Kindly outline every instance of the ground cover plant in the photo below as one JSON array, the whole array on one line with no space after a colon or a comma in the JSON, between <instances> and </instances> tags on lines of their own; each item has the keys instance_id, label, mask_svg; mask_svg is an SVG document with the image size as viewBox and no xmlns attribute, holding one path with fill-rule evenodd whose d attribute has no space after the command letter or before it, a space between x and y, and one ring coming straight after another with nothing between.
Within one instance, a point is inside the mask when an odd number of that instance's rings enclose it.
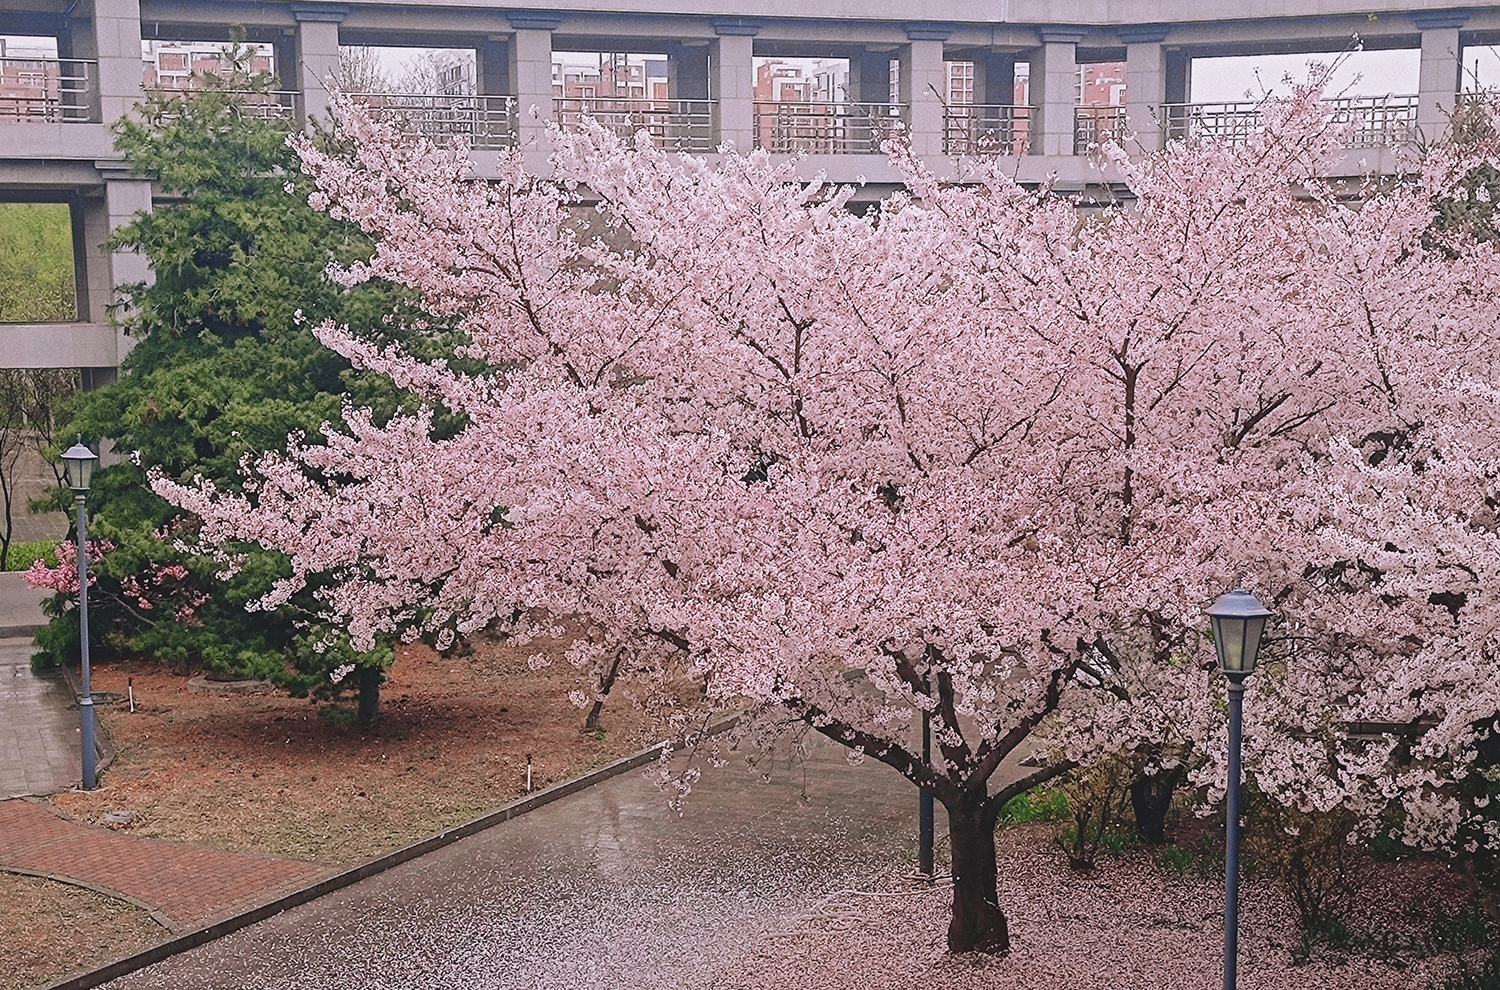
<instances>
[{"instance_id":1,"label":"ground cover plant","mask_svg":"<svg viewBox=\"0 0 1500 990\"><path fill-rule=\"evenodd\" d=\"M1224 788L1222 699L1201 610L1219 593L1244 582L1282 616L1247 704L1248 773L1267 798L1304 812L1347 811L1364 831L1464 857L1500 845L1496 778L1482 751L1496 713L1497 499L1497 256L1491 246L1434 226L1438 203L1497 153L1489 143L1449 147L1420 164L1420 180L1350 187L1321 181L1341 134L1311 90L1266 108L1266 128L1243 146L1179 145L1139 163L1106 148L1104 167L1131 191L1131 206L1082 218L1071 203L978 166L963 185L940 184L896 146L908 187L861 216L848 208L853 190L795 181L794 168L758 154L710 165L590 131L555 135L557 181L526 175L520 156L501 156L497 182L475 183L461 150L409 141L347 103L339 107L349 156L298 143L317 207L373 237L375 253L339 273L346 285L389 279L421 297L412 333L441 322L462 332L461 365L323 323L318 337L355 364L425 397L431 407L386 419L352 405L322 443L248 461L243 491L156 476L156 489L201 519L206 547L249 541L288 554L292 570L258 604L272 608L311 590L328 621L364 650L386 635L452 638L499 622L524 639L540 609L584 624L570 660L599 672L624 653L635 683L694 676L709 703L747 706L740 742L769 745L790 721L892 766L946 807L953 862L949 949L1007 951L1011 938L997 888L996 822L1011 798L1075 770L1123 757L1147 776L1183 768L1211 802ZM1034 755L1026 773L992 793L988 784L1006 757ZM931 757L912 744L919 712L932 719Z\"/></svg>"}]
</instances>

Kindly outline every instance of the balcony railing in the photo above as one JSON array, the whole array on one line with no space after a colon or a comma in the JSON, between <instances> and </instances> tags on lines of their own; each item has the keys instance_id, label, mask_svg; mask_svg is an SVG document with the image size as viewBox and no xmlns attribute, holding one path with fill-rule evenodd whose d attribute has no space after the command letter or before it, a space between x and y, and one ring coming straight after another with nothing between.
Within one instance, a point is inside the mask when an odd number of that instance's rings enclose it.
<instances>
[{"instance_id":1,"label":"balcony railing","mask_svg":"<svg viewBox=\"0 0 1500 990\"><path fill-rule=\"evenodd\" d=\"M668 151L709 152L715 150L714 119L716 100L697 100L592 97L588 98L558 98L553 101L558 123L565 128L577 128L584 118L590 118L628 142L644 129L657 147Z\"/></svg>"},{"instance_id":2,"label":"balcony railing","mask_svg":"<svg viewBox=\"0 0 1500 990\"><path fill-rule=\"evenodd\" d=\"M239 105L243 116L269 120L273 119L294 120L298 116L301 94L295 91L246 92L235 94L240 97Z\"/></svg>"},{"instance_id":3,"label":"balcony railing","mask_svg":"<svg viewBox=\"0 0 1500 990\"><path fill-rule=\"evenodd\" d=\"M1343 98L1326 101L1334 124L1350 127L1345 144L1351 148L1384 147L1414 143L1417 136L1418 97L1413 95ZM1261 105L1255 102L1234 103L1170 104L1163 107L1168 137L1174 140L1215 140L1241 145L1259 134L1263 126Z\"/></svg>"},{"instance_id":4,"label":"balcony railing","mask_svg":"<svg viewBox=\"0 0 1500 990\"><path fill-rule=\"evenodd\" d=\"M816 154L857 155L880 154L882 144L897 134L902 126L904 104L842 103L755 102L753 124L755 147L779 154Z\"/></svg>"},{"instance_id":5,"label":"balcony railing","mask_svg":"<svg viewBox=\"0 0 1500 990\"><path fill-rule=\"evenodd\" d=\"M1109 141L1121 142L1124 136L1126 117L1124 106L1077 106L1074 110L1074 155L1083 155Z\"/></svg>"},{"instance_id":6,"label":"balcony railing","mask_svg":"<svg viewBox=\"0 0 1500 990\"><path fill-rule=\"evenodd\" d=\"M366 94L349 94L354 99L372 108L380 118L391 123L404 133L442 143L458 137L473 149L488 150L510 148L516 144L517 102L514 96L464 96L441 94Z\"/></svg>"},{"instance_id":7,"label":"balcony railing","mask_svg":"<svg viewBox=\"0 0 1500 990\"><path fill-rule=\"evenodd\" d=\"M0 58L0 123L30 122L57 123L88 122L94 119L95 89L93 81L97 74L97 62L72 59L38 59Z\"/></svg>"},{"instance_id":8,"label":"balcony railing","mask_svg":"<svg viewBox=\"0 0 1500 990\"><path fill-rule=\"evenodd\" d=\"M1032 108L1027 106L960 104L951 104L944 107L944 154L956 156L990 156L1025 155L1028 151Z\"/></svg>"}]
</instances>

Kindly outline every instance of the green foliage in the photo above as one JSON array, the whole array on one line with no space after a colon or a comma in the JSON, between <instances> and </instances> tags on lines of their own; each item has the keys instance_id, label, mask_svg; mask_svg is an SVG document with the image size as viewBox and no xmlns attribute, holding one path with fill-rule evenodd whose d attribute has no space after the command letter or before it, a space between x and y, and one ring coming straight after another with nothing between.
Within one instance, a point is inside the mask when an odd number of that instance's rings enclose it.
<instances>
[{"instance_id":1,"label":"green foliage","mask_svg":"<svg viewBox=\"0 0 1500 990\"><path fill-rule=\"evenodd\" d=\"M1184 879L1194 863L1195 858L1193 850L1174 844L1159 847L1153 855L1153 860L1161 871L1179 879Z\"/></svg>"},{"instance_id":2,"label":"green foliage","mask_svg":"<svg viewBox=\"0 0 1500 990\"><path fill-rule=\"evenodd\" d=\"M55 541L45 540L43 541L19 542L10 546L5 569L9 571L24 571L29 569L34 561L41 559L50 567L56 568L59 563L56 552L56 545Z\"/></svg>"},{"instance_id":3,"label":"green foliage","mask_svg":"<svg viewBox=\"0 0 1500 990\"><path fill-rule=\"evenodd\" d=\"M1040 788L1017 796L1009 800L1002 808L998 818L999 825L1057 821L1068 816L1070 807L1067 796L1060 790Z\"/></svg>"},{"instance_id":4,"label":"green foliage","mask_svg":"<svg viewBox=\"0 0 1500 990\"><path fill-rule=\"evenodd\" d=\"M388 647L360 655L346 649L321 652L304 647L317 607L311 589L278 611L247 613L244 608L290 571L284 556L245 545L238 574L226 576L214 560L181 551L180 542L192 543L195 524L150 491L148 472L155 470L180 481L201 477L225 489L239 489L242 457L285 447L290 433L318 443L323 423L339 420L345 394L390 413L407 398L354 374L345 360L319 344L309 328L327 319L355 327L374 326L395 307L396 295L379 285L347 291L325 278L327 266L367 257L372 245L356 230L308 207L310 185L287 141L289 124L257 112L276 81L248 71L250 51L236 42L227 49L228 73L202 78L193 92L156 92L116 127L116 143L137 173L154 175L166 197L113 233L110 248L140 252L150 263L153 279L121 287L114 317L137 340L117 383L79 397L62 434L109 440L134 458L99 471L89 499L89 536L115 545L98 566L99 582L91 596L91 628L97 630L104 651L140 653L225 675L271 679L301 694L318 693L340 662L383 668L394 658ZM37 640L40 652L56 661L77 654L70 604L60 597L49 607L58 620ZM161 580L185 567L185 579ZM351 679L378 689L379 679ZM135 590L145 586L148 608Z\"/></svg>"},{"instance_id":5,"label":"green foliage","mask_svg":"<svg viewBox=\"0 0 1500 990\"><path fill-rule=\"evenodd\" d=\"M0 322L45 322L68 321L78 318L70 209L63 204L24 203L0 204Z\"/></svg>"}]
</instances>

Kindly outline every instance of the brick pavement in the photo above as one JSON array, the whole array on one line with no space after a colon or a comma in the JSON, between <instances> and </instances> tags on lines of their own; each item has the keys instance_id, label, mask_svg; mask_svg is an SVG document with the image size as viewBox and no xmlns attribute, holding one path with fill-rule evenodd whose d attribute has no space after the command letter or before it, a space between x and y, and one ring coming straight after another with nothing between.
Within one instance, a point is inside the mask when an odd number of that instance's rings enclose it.
<instances>
[{"instance_id":1,"label":"brick pavement","mask_svg":"<svg viewBox=\"0 0 1500 990\"><path fill-rule=\"evenodd\" d=\"M218 851L132 836L71 821L29 800L0 800L0 868L54 876L121 893L158 911L179 931L253 906L312 883L328 873L328 868L305 862Z\"/></svg>"}]
</instances>

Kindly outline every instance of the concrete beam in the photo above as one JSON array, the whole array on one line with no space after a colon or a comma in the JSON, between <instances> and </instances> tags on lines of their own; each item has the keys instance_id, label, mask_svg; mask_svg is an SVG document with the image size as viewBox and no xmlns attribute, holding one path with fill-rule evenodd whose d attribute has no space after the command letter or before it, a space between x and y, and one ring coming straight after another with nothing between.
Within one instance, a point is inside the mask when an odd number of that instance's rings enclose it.
<instances>
[{"instance_id":1,"label":"concrete beam","mask_svg":"<svg viewBox=\"0 0 1500 990\"><path fill-rule=\"evenodd\" d=\"M125 349L121 345L123 336L116 328L104 323L53 323L49 324L0 324L0 368L104 368L117 366Z\"/></svg>"}]
</instances>

